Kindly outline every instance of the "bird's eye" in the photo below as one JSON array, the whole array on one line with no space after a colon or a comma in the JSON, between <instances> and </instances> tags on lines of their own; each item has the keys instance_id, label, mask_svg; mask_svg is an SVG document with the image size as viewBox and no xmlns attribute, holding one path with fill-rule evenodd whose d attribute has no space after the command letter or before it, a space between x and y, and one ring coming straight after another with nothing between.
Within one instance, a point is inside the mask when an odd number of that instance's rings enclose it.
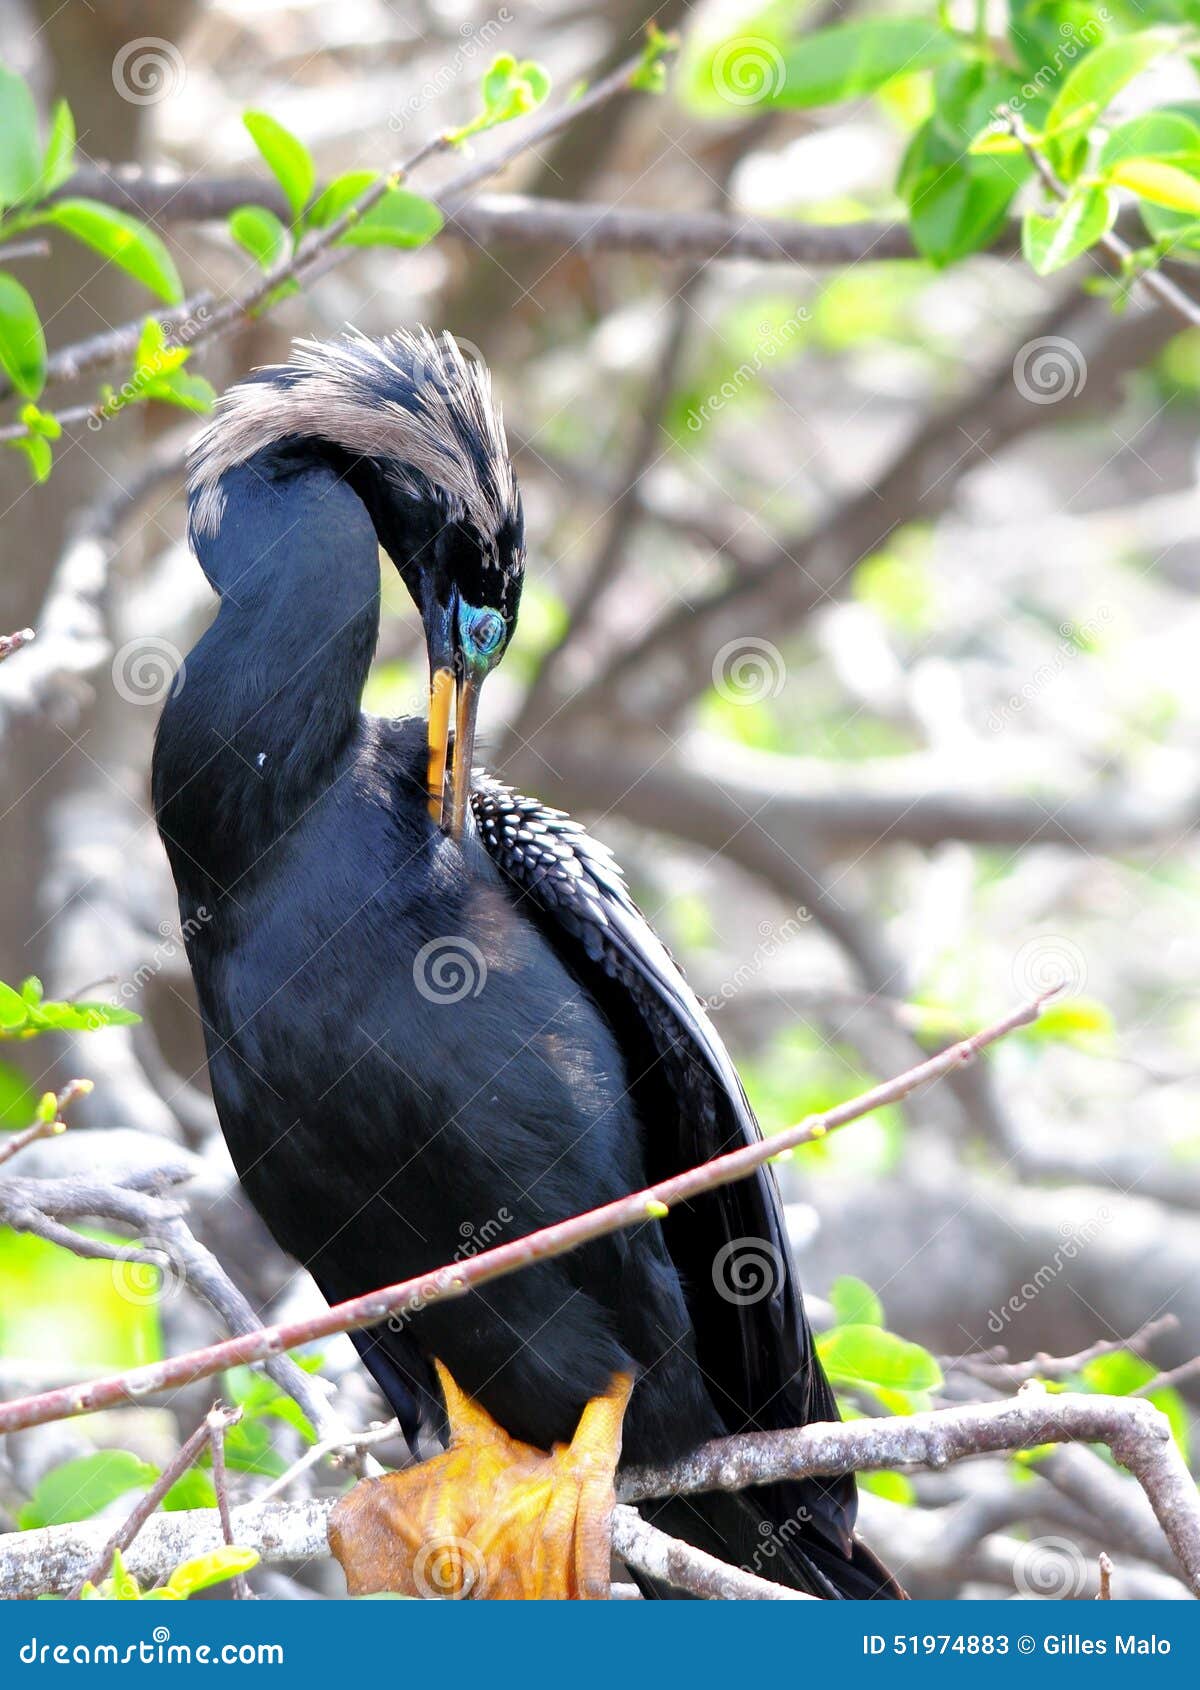
<instances>
[{"instance_id":1,"label":"bird's eye","mask_svg":"<svg viewBox=\"0 0 1200 1690\"><path fill-rule=\"evenodd\" d=\"M474 648L481 656L489 656L495 653L504 638L506 626L503 616L495 610L483 609L472 612L467 623L467 632Z\"/></svg>"}]
</instances>

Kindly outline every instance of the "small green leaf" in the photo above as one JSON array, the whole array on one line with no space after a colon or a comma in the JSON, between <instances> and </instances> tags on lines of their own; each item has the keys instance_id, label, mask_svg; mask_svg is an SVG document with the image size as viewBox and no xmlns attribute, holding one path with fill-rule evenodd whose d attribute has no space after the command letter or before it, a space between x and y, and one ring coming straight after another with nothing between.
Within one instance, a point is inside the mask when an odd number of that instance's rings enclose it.
<instances>
[{"instance_id":1,"label":"small green leaf","mask_svg":"<svg viewBox=\"0 0 1200 1690\"><path fill-rule=\"evenodd\" d=\"M917 1498L915 1488L910 1480L902 1473L886 1471L860 1473L857 1481L860 1488L903 1506L915 1506Z\"/></svg>"},{"instance_id":2,"label":"small green leaf","mask_svg":"<svg viewBox=\"0 0 1200 1690\"><path fill-rule=\"evenodd\" d=\"M804 108L835 103L872 93L896 76L929 68L955 58L961 50L954 36L927 17L891 17L837 25L806 35L783 55L775 88L768 82L763 104L788 108ZM736 102L739 98L739 43L736 37L713 56L712 73L715 92ZM756 38L747 39L743 53L763 52L764 43Z\"/></svg>"},{"instance_id":3,"label":"small green leaf","mask_svg":"<svg viewBox=\"0 0 1200 1690\"><path fill-rule=\"evenodd\" d=\"M1110 181L1133 192L1152 204L1195 217L1200 215L1200 154L1192 158L1193 172L1156 158L1131 158L1118 162L1109 168L1108 175Z\"/></svg>"},{"instance_id":4,"label":"small green leaf","mask_svg":"<svg viewBox=\"0 0 1200 1690\"><path fill-rule=\"evenodd\" d=\"M551 85L549 76L543 66L533 60L517 61L512 54L506 53L498 56L480 81L483 109L469 124L447 134L447 139L456 145L479 133L507 122L533 110L545 100Z\"/></svg>"},{"instance_id":5,"label":"small green leaf","mask_svg":"<svg viewBox=\"0 0 1200 1690\"><path fill-rule=\"evenodd\" d=\"M278 217L266 207L248 205L236 209L229 217L228 224L232 237L260 266L264 271L269 272L288 252L288 238L286 229Z\"/></svg>"},{"instance_id":6,"label":"small green leaf","mask_svg":"<svg viewBox=\"0 0 1200 1690\"><path fill-rule=\"evenodd\" d=\"M933 1389L942 1384L942 1373L936 1359L920 1346L880 1327L860 1324L839 1326L817 1338L818 1353L832 1382L836 1384L864 1384L869 1387L902 1392L921 1392Z\"/></svg>"},{"instance_id":7,"label":"small green leaf","mask_svg":"<svg viewBox=\"0 0 1200 1690\"><path fill-rule=\"evenodd\" d=\"M57 1096L52 1090L42 1094L38 1102L35 1113L35 1121L41 1124L49 1124L55 1120L57 1113Z\"/></svg>"},{"instance_id":8,"label":"small green leaf","mask_svg":"<svg viewBox=\"0 0 1200 1690\"><path fill-rule=\"evenodd\" d=\"M1017 183L990 169L982 170L967 157L955 160L928 163L905 183L910 210L910 229L915 246L932 262L942 267L988 246L1004 224ZM993 161L981 160L978 165L987 166Z\"/></svg>"},{"instance_id":9,"label":"small green leaf","mask_svg":"<svg viewBox=\"0 0 1200 1690\"><path fill-rule=\"evenodd\" d=\"M353 171L342 174L331 181L309 209L305 221L308 228L324 228L337 219L366 192L378 178L378 171Z\"/></svg>"},{"instance_id":10,"label":"small green leaf","mask_svg":"<svg viewBox=\"0 0 1200 1690\"><path fill-rule=\"evenodd\" d=\"M39 314L30 294L16 279L0 272L0 364L15 389L31 400L40 394L45 384L46 342Z\"/></svg>"},{"instance_id":11,"label":"small green leaf","mask_svg":"<svg viewBox=\"0 0 1200 1690\"><path fill-rule=\"evenodd\" d=\"M1055 166L1070 179L1083 155L1087 132L1118 93L1160 56L1179 41L1178 31L1158 28L1123 37L1095 48L1067 77L1050 110L1045 127L1048 149Z\"/></svg>"},{"instance_id":12,"label":"small green leaf","mask_svg":"<svg viewBox=\"0 0 1200 1690\"><path fill-rule=\"evenodd\" d=\"M59 227L129 273L167 303L177 303L183 298L183 287L175 264L161 239L150 229L127 213L88 199L73 199L58 202L28 221Z\"/></svg>"},{"instance_id":13,"label":"small green leaf","mask_svg":"<svg viewBox=\"0 0 1200 1690\"><path fill-rule=\"evenodd\" d=\"M158 1477L158 1470L126 1450L103 1450L68 1461L50 1470L38 1483L31 1497L18 1513L19 1529L27 1530L88 1519L131 1490L148 1488Z\"/></svg>"},{"instance_id":14,"label":"small green leaf","mask_svg":"<svg viewBox=\"0 0 1200 1690\"><path fill-rule=\"evenodd\" d=\"M303 143L276 120L264 112L251 111L244 113L243 122L259 152L275 176L292 210L294 221L299 221L314 189L315 181L315 166L311 155Z\"/></svg>"},{"instance_id":15,"label":"small green leaf","mask_svg":"<svg viewBox=\"0 0 1200 1690\"><path fill-rule=\"evenodd\" d=\"M164 1511L188 1511L218 1506L215 1487L210 1476L199 1468L193 1467L184 1473L167 1491L161 1505Z\"/></svg>"},{"instance_id":16,"label":"small green leaf","mask_svg":"<svg viewBox=\"0 0 1200 1690\"><path fill-rule=\"evenodd\" d=\"M59 100L53 110L49 134L33 198L39 200L45 198L70 178L75 168L76 129L72 112L65 100Z\"/></svg>"},{"instance_id":17,"label":"small green leaf","mask_svg":"<svg viewBox=\"0 0 1200 1690\"><path fill-rule=\"evenodd\" d=\"M18 204L28 196L38 183L42 162L36 109L32 95L24 77L4 67L0 67L0 208Z\"/></svg>"},{"instance_id":18,"label":"small green leaf","mask_svg":"<svg viewBox=\"0 0 1200 1690\"><path fill-rule=\"evenodd\" d=\"M237 1545L228 1545L183 1563L171 1573L166 1588L175 1595L185 1599L198 1592L246 1572L258 1564L259 1556L257 1550Z\"/></svg>"},{"instance_id":19,"label":"small green leaf","mask_svg":"<svg viewBox=\"0 0 1200 1690\"><path fill-rule=\"evenodd\" d=\"M1078 187L1050 216L1030 211L1023 220L1022 241L1024 255L1037 274L1044 276L1062 268L1096 244L1112 228L1117 212L1117 197L1109 190L1098 187Z\"/></svg>"},{"instance_id":20,"label":"small green leaf","mask_svg":"<svg viewBox=\"0 0 1200 1690\"><path fill-rule=\"evenodd\" d=\"M443 225L442 213L431 201L401 188L392 188L338 239L337 244L355 246L390 246L402 248L412 248L424 245L440 231Z\"/></svg>"},{"instance_id":21,"label":"small green leaf","mask_svg":"<svg viewBox=\"0 0 1200 1690\"><path fill-rule=\"evenodd\" d=\"M32 402L22 407L18 417L32 435L48 440L56 440L62 437L62 426L56 417L49 413L43 412Z\"/></svg>"},{"instance_id":22,"label":"small green leaf","mask_svg":"<svg viewBox=\"0 0 1200 1690\"><path fill-rule=\"evenodd\" d=\"M995 125L988 125L972 142L968 151L972 157L986 156L1022 156L1025 150L1021 139L1008 128ZM1038 137L1030 133L1029 140L1036 145Z\"/></svg>"},{"instance_id":23,"label":"small green leaf","mask_svg":"<svg viewBox=\"0 0 1200 1690\"><path fill-rule=\"evenodd\" d=\"M23 1027L28 1017L28 1006L21 994L5 983L0 982L0 1031L10 1031Z\"/></svg>"},{"instance_id":24,"label":"small green leaf","mask_svg":"<svg viewBox=\"0 0 1200 1690\"><path fill-rule=\"evenodd\" d=\"M1025 1040L1032 1043L1066 1041L1085 1046L1094 1045L1096 1040L1109 1038L1114 1032L1114 1017L1104 1004L1089 998L1076 998L1052 1003L1042 1010L1037 1019L1021 1032Z\"/></svg>"},{"instance_id":25,"label":"small green leaf","mask_svg":"<svg viewBox=\"0 0 1200 1690\"><path fill-rule=\"evenodd\" d=\"M830 1300L839 1326L860 1325L871 1327L882 1327L885 1322L882 1305L873 1290L862 1280L849 1276L840 1276L830 1289Z\"/></svg>"},{"instance_id":26,"label":"small green leaf","mask_svg":"<svg viewBox=\"0 0 1200 1690\"><path fill-rule=\"evenodd\" d=\"M1098 168L1103 172L1113 165L1127 159L1154 157L1176 158L1200 155L1200 126L1179 112L1157 111L1132 118L1113 129L1106 139L1098 161Z\"/></svg>"}]
</instances>

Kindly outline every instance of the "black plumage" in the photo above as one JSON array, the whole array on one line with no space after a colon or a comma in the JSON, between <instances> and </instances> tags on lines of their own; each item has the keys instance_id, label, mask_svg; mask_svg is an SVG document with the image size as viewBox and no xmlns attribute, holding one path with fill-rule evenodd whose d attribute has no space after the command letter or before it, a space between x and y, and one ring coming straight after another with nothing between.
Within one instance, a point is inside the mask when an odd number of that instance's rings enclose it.
<instances>
[{"instance_id":1,"label":"black plumage","mask_svg":"<svg viewBox=\"0 0 1200 1690\"><path fill-rule=\"evenodd\" d=\"M199 448L191 482L194 549L221 601L216 619L188 658L159 725L153 776L155 810L179 891L218 1112L242 1184L278 1240L339 1301L595 1206L756 1137L759 1129L728 1056L680 972L635 906L609 853L566 817L476 775L468 822L446 833L430 813L425 722L364 717L359 706L379 627L379 543L390 553L421 609L435 669L441 652L476 689L515 623L523 563L521 507L484 374L444 341L409 336L315 348L232 392ZM356 1337L356 1343L415 1447L444 1429L434 1356L506 1431L541 1448L569 1438L583 1406L624 1369L638 1378L625 1421L624 1459L661 1462L725 1432L796 1425L837 1414L804 1317L773 1175L767 1170L644 1224ZM823 1596L895 1595L895 1587L854 1537L854 1483L833 1479L665 1502L655 1516L671 1531L734 1562L758 1566L771 1531L771 1575Z\"/></svg>"}]
</instances>

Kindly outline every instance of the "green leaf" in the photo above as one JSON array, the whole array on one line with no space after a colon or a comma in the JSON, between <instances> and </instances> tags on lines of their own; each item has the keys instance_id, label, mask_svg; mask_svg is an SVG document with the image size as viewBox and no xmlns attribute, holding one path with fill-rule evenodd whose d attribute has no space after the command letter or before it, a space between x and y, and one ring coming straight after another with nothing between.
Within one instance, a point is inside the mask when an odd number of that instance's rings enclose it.
<instances>
[{"instance_id":1,"label":"green leaf","mask_svg":"<svg viewBox=\"0 0 1200 1690\"><path fill-rule=\"evenodd\" d=\"M885 1322L882 1305L873 1290L862 1280L849 1276L840 1276L830 1290L830 1300L839 1326L863 1325L869 1327L882 1327Z\"/></svg>"},{"instance_id":2,"label":"green leaf","mask_svg":"<svg viewBox=\"0 0 1200 1690\"><path fill-rule=\"evenodd\" d=\"M0 981L0 1032L10 1032L24 1026L28 1016L28 1006L22 994Z\"/></svg>"},{"instance_id":3,"label":"green leaf","mask_svg":"<svg viewBox=\"0 0 1200 1690\"><path fill-rule=\"evenodd\" d=\"M161 1505L164 1511L185 1511L217 1507L217 1497L215 1487L211 1477L200 1468L194 1467L184 1473L166 1492Z\"/></svg>"},{"instance_id":4,"label":"green leaf","mask_svg":"<svg viewBox=\"0 0 1200 1690\"><path fill-rule=\"evenodd\" d=\"M911 1480L901 1473L887 1471L883 1472L867 1472L859 1474L857 1481L860 1489L864 1489L889 1501L906 1506L916 1505L916 1492Z\"/></svg>"},{"instance_id":5,"label":"green leaf","mask_svg":"<svg viewBox=\"0 0 1200 1690\"><path fill-rule=\"evenodd\" d=\"M942 1383L942 1372L935 1358L921 1347L876 1325L840 1325L817 1338L818 1353L832 1382L836 1384L860 1384L903 1392L919 1392L934 1389Z\"/></svg>"},{"instance_id":6,"label":"green leaf","mask_svg":"<svg viewBox=\"0 0 1200 1690\"><path fill-rule=\"evenodd\" d=\"M69 179L75 168L76 128L72 112L65 100L59 100L53 109L49 134L33 198L39 200L47 196Z\"/></svg>"},{"instance_id":7,"label":"green leaf","mask_svg":"<svg viewBox=\"0 0 1200 1690\"><path fill-rule=\"evenodd\" d=\"M378 178L378 172L366 170L343 173L331 181L309 209L305 221L308 228L324 228L334 221L364 194Z\"/></svg>"},{"instance_id":8,"label":"green leaf","mask_svg":"<svg viewBox=\"0 0 1200 1690\"><path fill-rule=\"evenodd\" d=\"M955 58L961 49L953 36L927 17L896 17L849 23L815 31L788 49L782 60L781 73L762 100L764 104L788 108L803 108L830 104L871 93L896 76L929 68ZM714 90L735 103L745 103L744 92L739 101L738 75L745 76L750 60L739 61L737 37L715 53L711 64ZM762 53L765 43L750 37L743 44L745 54Z\"/></svg>"},{"instance_id":9,"label":"green leaf","mask_svg":"<svg viewBox=\"0 0 1200 1690\"><path fill-rule=\"evenodd\" d=\"M39 314L30 294L16 279L0 272L0 364L16 391L33 400L40 394L45 384L46 342Z\"/></svg>"},{"instance_id":10,"label":"green leaf","mask_svg":"<svg viewBox=\"0 0 1200 1690\"><path fill-rule=\"evenodd\" d=\"M1079 187L1050 216L1030 211L1023 220L1022 241L1024 256L1038 275L1045 276L1063 267L1095 245L1112 228L1117 212L1117 197L1112 191L1100 187Z\"/></svg>"},{"instance_id":11,"label":"green leaf","mask_svg":"<svg viewBox=\"0 0 1200 1690\"><path fill-rule=\"evenodd\" d=\"M498 55L481 80L482 112L459 130L447 132L447 140L457 145L478 133L485 131L532 111L545 100L551 85L549 75L542 65L533 60L517 61L511 53Z\"/></svg>"},{"instance_id":12,"label":"green leaf","mask_svg":"<svg viewBox=\"0 0 1200 1690\"><path fill-rule=\"evenodd\" d=\"M1105 1005L1091 998L1077 998L1053 1003L1043 1009L1036 1021L1021 1031L1025 1041L1035 1043L1065 1041L1093 1048L1097 1039L1106 1039L1114 1033L1114 1018Z\"/></svg>"},{"instance_id":13,"label":"green leaf","mask_svg":"<svg viewBox=\"0 0 1200 1690\"><path fill-rule=\"evenodd\" d=\"M337 245L413 248L424 245L442 229L443 219L438 207L425 198L401 188L392 188L338 239Z\"/></svg>"},{"instance_id":14,"label":"green leaf","mask_svg":"<svg viewBox=\"0 0 1200 1690\"><path fill-rule=\"evenodd\" d=\"M59 201L29 221L59 227L129 273L167 303L178 303L183 297L183 287L175 264L161 239L153 231L125 212L86 198Z\"/></svg>"},{"instance_id":15,"label":"green leaf","mask_svg":"<svg viewBox=\"0 0 1200 1690\"><path fill-rule=\"evenodd\" d=\"M1127 159L1154 157L1195 157L1200 154L1200 125L1181 113L1159 110L1136 117L1118 125L1108 136L1098 159L1098 168L1103 172L1113 165Z\"/></svg>"},{"instance_id":16,"label":"green leaf","mask_svg":"<svg viewBox=\"0 0 1200 1690\"><path fill-rule=\"evenodd\" d=\"M237 1545L228 1545L181 1564L170 1575L166 1588L175 1595L185 1599L198 1592L248 1571L258 1564L259 1556L257 1550Z\"/></svg>"},{"instance_id":17,"label":"green leaf","mask_svg":"<svg viewBox=\"0 0 1200 1690\"><path fill-rule=\"evenodd\" d=\"M1169 29L1151 29L1099 46L1069 73L1050 110L1045 127L1050 159L1060 171L1070 177L1083 156L1087 132L1120 91L1180 39L1176 31Z\"/></svg>"},{"instance_id":18,"label":"green leaf","mask_svg":"<svg viewBox=\"0 0 1200 1690\"><path fill-rule=\"evenodd\" d=\"M27 1530L88 1519L131 1490L148 1488L159 1477L158 1470L128 1451L104 1450L68 1461L45 1474L17 1516L20 1529Z\"/></svg>"},{"instance_id":19,"label":"green leaf","mask_svg":"<svg viewBox=\"0 0 1200 1690\"><path fill-rule=\"evenodd\" d=\"M0 1360L18 1363L18 1371L51 1369L71 1378L124 1370L161 1359L162 1345L159 1315L144 1285L145 1269L132 1268L137 1280L121 1286L111 1261L82 1259L63 1248L33 1236L0 1230ZM129 1242L85 1228L89 1236L107 1237L113 1243Z\"/></svg>"},{"instance_id":20,"label":"green leaf","mask_svg":"<svg viewBox=\"0 0 1200 1690\"><path fill-rule=\"evenodd\" d=\"M29 87L22 76L4 67L0 67L0 208L17 204L27 197L38 183L42 165L36 108Z\"/></svg>"},{"instance_id":21,"label":"green leaf","mask_svg":"<svg viewBox=\"0 0 1200 1690\"><path fill-rule=\"evenodd\" d=\"M1200 216L1200 155L1194 155L1192 161L1194 168L1191 172L1158 158L1130 158L1112 165L1107 173L1110 181L1135 193L1142 199L1172 211L1186 213L1193 217Z\"/></svg>"},{"instance_id":22,"label":"green leaf","mask_svg":"<svg viewBox=\"0 0 1200 1690\"><path fill-rule=\"evenodd\" d=\"M266 271L270 271L288 252L288 237L285 227L277 216L266 207L247 205L237 209L229 216L228 225L233 239Z\"/></svg>"},{"instance_id":23,"label":"green leaf","mask_svg":"<svg viewBox=\"0 0 1200 1690\"><path fill-rule=\"evenodd\" d=\"M315 181L315 166L311 154L301 141L265 112L249 111L242 116L244 124L261 155L275 176L292 210L294 220L299 221L314 189Z\"/></svg>"},{"instance_id":24,"label":"green leaf","mask_svg":"<svg viewBox=\"0 0 1200 1690\"><path fill-rule=\"evenodd\" d=\"M1017 183L990 170L982 173L968 157L945 162L929 162L905 179L910 213L910 229L915 245L923 255L939 266L947 265L987 246L1003 226ZM985 166L993 161L978 161Z\"/></svg>"}]
</instances>

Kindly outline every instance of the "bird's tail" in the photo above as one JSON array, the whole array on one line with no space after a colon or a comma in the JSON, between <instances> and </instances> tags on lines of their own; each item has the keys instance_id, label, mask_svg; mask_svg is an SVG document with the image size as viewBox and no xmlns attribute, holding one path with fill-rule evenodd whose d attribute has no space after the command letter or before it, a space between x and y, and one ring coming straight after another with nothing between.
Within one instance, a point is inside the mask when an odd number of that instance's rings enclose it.
<instances>
[{"instance_id":1,"label":"bird's tail","mask_svg":"<svg viewBox=\"0 0 1200 1690\"><path fill-rule=\"evenodd\" d=\"M765 1580L826 1600L904 1599L905 1592L865 1545L853 1536L848 1543L834 1542L816 1523L826 1516L818 1480L761 1487L739 1493L709 1492L639 1505L642 1516L664 1532ZM682 1592L634 1574L644 1596L659 1599L683 1597Z\"/></svg>"}]
</instances>

